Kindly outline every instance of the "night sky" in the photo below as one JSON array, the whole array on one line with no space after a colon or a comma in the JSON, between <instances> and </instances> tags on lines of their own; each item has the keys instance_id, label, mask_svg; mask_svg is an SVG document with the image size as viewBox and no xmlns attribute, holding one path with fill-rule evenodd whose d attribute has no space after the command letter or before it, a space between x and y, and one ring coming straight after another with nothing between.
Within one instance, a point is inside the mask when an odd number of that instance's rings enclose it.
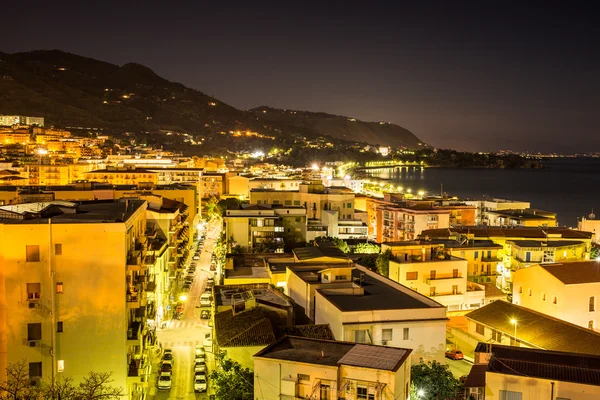
<instances>
[{"instance_id":1,"label":"night sky","mask_svg":"<svg viewBox=\"0 0 600 400\"><path fill-rule=\"evenodd\" d=\"M119 64L135 62L147 65L163 77L200 90L241 109L265 105L281 108L328 112L373 121L389 121L405 127L433 146L481 151L502 149L567 152L600 151L600 45L599 10L561 6L548 2L399 2L328 2L254 1L234 2L197 0L193 2L162 2L161 6L142 2L103 2L90 6L87 1L11 2L3 5L0 51L11 53L39 49L59 49Z\"/></svg>"}]
</instances>

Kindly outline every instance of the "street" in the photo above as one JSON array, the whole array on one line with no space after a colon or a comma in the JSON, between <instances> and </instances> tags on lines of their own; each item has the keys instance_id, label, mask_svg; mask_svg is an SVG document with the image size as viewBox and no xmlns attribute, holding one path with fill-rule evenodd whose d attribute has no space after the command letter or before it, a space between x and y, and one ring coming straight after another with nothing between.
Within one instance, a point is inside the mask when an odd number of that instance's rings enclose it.
<instances>
[{"instance_id":1,"label":"street","mask_svg":"<svg viewBox=\"0 0 600 400\"><path fill-rule=\"evenodd\" d=\"M149 397L153 399L175 399L179 400L208 399L208 391L204 393L194 393L194 361L195 349L197 345L202 346L205 334L210 333L211 329L208 325L209 320L200 318L201 308L199 307L200 297L207 285L207 277L210 270L211 253L215 239L219 232L218 228L213 226L207 233L200 259L196 261L195 277L185 300L183 312L179 320L175 319L170 320L165 328L157 330L157 339L163 349L171 348L174 358L171 390L158 390L156 384L160 367L160 358L164 352L153 355L152 373L150 378ZM213 370L215 362L213 355L206 352L207 375ZM195 242L191 252L191 256L186 265L188 267L197 248L197 242Z\"/></svg>"},{"instance_id":2,"label":"street","mask_svg":"<svg viewBox=\"0 0 600 400\"><path fill-rule=\"evenodd\" d=\"M450 366L450 370L455 378L460 378L461 376L468 375L470 371L473 364L467 361L463 360L453 360L446 357L446 364Z\"/></svg>"}]
</instances>

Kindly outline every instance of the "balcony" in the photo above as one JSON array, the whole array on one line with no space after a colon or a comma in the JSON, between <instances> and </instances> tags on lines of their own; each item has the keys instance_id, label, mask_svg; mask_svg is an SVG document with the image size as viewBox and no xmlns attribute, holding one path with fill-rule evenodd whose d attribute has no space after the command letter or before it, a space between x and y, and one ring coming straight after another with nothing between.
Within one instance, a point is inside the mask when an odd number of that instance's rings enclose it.
<instances>
[{"instance_id":1,"label":"balcony","mask_svg":"<svg viewBox=\"0 0 600 400\"><path fill-rule=\"evenodd\" d=\"M127 333L127 346L136 346L141 344L142 334L142 322L136 321L130 323Z\"/></svg>"},{"instance_id":2,"label":"balcony","mask_svg":"<svg viewBox=\"0 0 600 400\"><path fill-rule=\"evenodd\" d=\"M144 258L141 251L136 250L129 252L127 259L127 272L131 272L135 271L142 272L148 268L144 262Z\"/></svg>"},{"instance_id":3,"label":"balcony","mask_svg":"<svg viewBox=\"0 0 600 400\"><path fill-rule=\"evenodd\" d=\"M497 257L482 257L481 260L483 262L501 262L502 260L501 258Z\"/></svg>"},{"instance_id":4,"label":"balcony","mask_svg":"<svg viewBox=\"0 0 600 400\"><path fill-rule=\"evenodd\" d=\"M128 309L136 309L141 307L145 305L145 293L135 292L129 292L126 296L127 305Z\"/></svg>"},{"instance_id":5,"label":"balcony","mask_svg":"<svg viewBox=\"0 0 600 400\"><path fill-rule=\"evenodd\" d=\"M147 358L142 356L140 359L132 359L129 364L128 369L128 383L133 383L142 384L142 386L147 387L150 374L150 364L147 360Z\"/></svg>"},{"instance_id":6,"label":"balcony","mask_svg":"<svg viewBox=\"0 0 600 400\"><path fill-rule=\"evenodd\" d=\"M453 283L450 281L456 280L456 282L460 282L464 279L460 274L457 276L451 276L453 275L445 276L439 276L439 275L434 278L426 278L425 281L426 284L433 284L437 281L441 281L446 282L450 284Z\"/></svg>"},{"instance_id":7,"label":"balcony","mask_svg":"<svg viewBox=\"0 0 600 400\"><path fill-rule=\"evenodd\" d=\"M156 292L156 290L157 286L155 281L153 280L151 280L147 282L145 289L146 292Z\"/></svg>"}]
</instances>

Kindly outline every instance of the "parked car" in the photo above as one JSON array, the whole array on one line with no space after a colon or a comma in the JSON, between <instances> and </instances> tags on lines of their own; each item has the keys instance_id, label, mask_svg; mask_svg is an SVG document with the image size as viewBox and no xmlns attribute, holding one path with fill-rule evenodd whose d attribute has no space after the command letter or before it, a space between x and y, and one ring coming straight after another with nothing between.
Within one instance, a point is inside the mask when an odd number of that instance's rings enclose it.
<instances>
[{"instance_id":1,"label":"parked car","mask_svg":"<svg viewBox=\"0 0 600 400\"><path fill-rule=\"evenodd\" d=\"M196 354L195 357L194 361L195 363L199 362L204 363L206 362L206 354L204 353L200 354Z\"/></svg>"},{"instance_id":2,"label":"parked car","mask_svg":"<svg viewBox=\"0 0 600 400\"><path fill-rule=\"evenodd\" d=\"M171 361L169 362L174 363L173 355L172 352L166 352L163 354L162 361Z\"/></svg>"},{"instance_id":3,"label":"parked car","mask_svg":"<svg viewBox=\"0 0 600 400\"><path fill-rule=\"evenodd\" d=\"M205 287L205 292L207 293L211 293L211 295L213 291L213 287L209 285L207 285L206 289Z\"/></svg>"},{"instance_id":4,"label":"parked car","mask_svg":"<svg viewBox=\"0 0 600 400\"><path fill-rule=\"evenodd\" d=\"M206 333L203 343L203 345L205 349L212 349L212 337L210 333L208 333L207 335Z\"/></svg>"},{"instance_id":5,"label":"parked car","mask_svg":"<svg viewBox=\"0 0 600 400\"><path fill-rule=\"evenodd\" d=\"M212 302L212 297L211 293L208 293L206 292L202 294L200 298L200 306L203 307L210 307Z\"/></svg>"},{"instance_id":6,"label":"parked car","mask_svg":"<svg viewBox=\"0 0 600 400\"><path fill-rule=\"evenodd\" d=\"M214 285L214 276L210 275L208 275L207 280L207 284L210 285Z\"/></svg>"},{"instance_id":7,"label":"parked car","mask_svg":"<svg viewBox=\"0 0 600 400\"><path fill-rule=\"evenodd\" d=\"M445 352L445 356L451 359L456 360L460 360L464 359L464 355L463 355L462 351L461 351L457 349L452 349Z\"/></svg>"},{"instance_id":8,"label":"parked car","mask_svg":"<svg viewBox=\"0 0 600 400\"><path fill-rule=\"evenodd\" d=\"M203 355L205 354L205 350L203 346L199 345L196 345L195 352L196 355Z\"/></svg>"},{"instance_id":9,"label":"parked car","mask_svg":"<svg viewBox=\"0 0 600 400\"><path fill-rule=\"evenodd\" d=\"M185 278L184 283L191 285L192 284L194 279L193 276L194 275L189 275Z\"/></svg>"},{"instance_id":10,"label":"parked car","mask_svg":"<svg viewBox=\"0 0 600 400\"><path fill-rule=\"evenodd\" d=\"M194 266L190 266L188 270L190 272L194 272L196 271L196 267Z\"/></svg>"},{"instance_id":11,"label":"parked car","mask_svg":"<svg viewBox=\"0 0 600 400\"><path fill-rule=\"evenodd\" d=\"M207 379L206 375L195 375L194 380L194 390L196 393L201 392L206 392L207 390Z\"/></svg>"},{"instance_id":12,"label":"parked car","mask_svg":"<svg viewBox=\"0 0 600 400\"><path fill-rule=\"evenodd\" d=\"M172 377L170 373L162 372L158 378L157 387L159 389L163 390L167 390L171 389L172 385Z\"/></svg>"},{"instance_id":13,"label":"parked car","mask_svg":"<svg viewBox=\"0 0 600 400\"><path fill-rule=\"evenodd\" d=\"M205 362L201 362L197 361L194 365L194 371L195 373L200 372L205 373L207 368Z\"/></svg>"},{"instance_id":14,"label":"parked car","mask_svg":"<svg viewBox=\"0 0 600 400\"><path fill-rule=\"evenodd\" d=\"M171 374L173 369L173 365L171 361L163 361L160 366L160 373L166 373Z\"/></svg>"},{"instance_id":15,"label":"parked car","mask_svg":"<svg viewBox=\"0 0 600 400\"><path fill-rule=\"evenodd\" d=\"M193 260L198 260L201 258L197 255L196 254L193 258Z\"/></svg>"},{"instance_id":16,"label":"parked car","mask_svg":"<svg viewBox=\"0 0 600 400\"><path fill-rule=\"evenodd\" d=\"M166 348L163 350L163 354L171 353L172 355L172 349L170 348Z\"/></svg>"},{"instance_id":17,"label":"parked car","mask_svg":"<svg viewBox=\"0 0 600 400\"><path fill-rule=\"evenodd\" d=\"M188 292L191 286L191 284L186 282L185 282L182 287L181 291L185 293Z\"/></svg>"},{"instance_id":18,"label":"parked car","mask_svg":"<svg viewBox=\"0 0 600 400\"><path fill-rule=\"evenodd\" d=\"M203 319L210 319L211 315L210 311L205 309L201 311L200 318Z\"/></svg>"}]
</instances>

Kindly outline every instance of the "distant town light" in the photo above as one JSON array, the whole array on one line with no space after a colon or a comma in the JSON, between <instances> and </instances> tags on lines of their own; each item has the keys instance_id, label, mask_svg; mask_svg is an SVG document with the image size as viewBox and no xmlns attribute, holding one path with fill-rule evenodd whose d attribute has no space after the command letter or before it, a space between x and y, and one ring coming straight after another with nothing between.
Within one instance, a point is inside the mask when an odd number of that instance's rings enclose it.
<instances>
[{"instance_id":1,"label":"distant town light","mask_svg":"<svg viewBox=\"0 0 600 400\"><path fill-rule=\"evenodd\" d=\"M180 301L186 301L187 299L187 295L180 295L179 298Z\"/></svg>"},{"instance_id":2,"label":"distant town light","mask_svg":"<svg viewBox=\"0 0 600 400\"><path fill-rule=\"evenodd\" d=\"M422 389L418 389L417 394L419 398L423 397L425 395L425 391Z\"/></svg>"},{"instance_id":3,"label":"distant town light","mask_svg":"<svg viewBox=\"0 0 600 400\"><path fill-rule=\"evenodd\" d=\"M425 191L421 190L418 192L418 195L422 197L423 196L425 195Z\"/></svg>"},{"instance_id":4,"label":"distant town light","mask_svg":"<svg viewBox=\"0 0 600 400\"><path fill-rule=\"evenodd\" d=\"M600 256L599 256L594 259L598 262L600 262Z\"/></svg>"},{"instance_id":5,"label":"distant town light","mask_svg":"<svg viewBox=\"0 0 600 400\"><path fill-rule=\"evenodd\" d=\"M312 169L316 171L320 170L319 169L319 167L317 163L313 163L312 165Z\"/></svg>"}]
</instances>

